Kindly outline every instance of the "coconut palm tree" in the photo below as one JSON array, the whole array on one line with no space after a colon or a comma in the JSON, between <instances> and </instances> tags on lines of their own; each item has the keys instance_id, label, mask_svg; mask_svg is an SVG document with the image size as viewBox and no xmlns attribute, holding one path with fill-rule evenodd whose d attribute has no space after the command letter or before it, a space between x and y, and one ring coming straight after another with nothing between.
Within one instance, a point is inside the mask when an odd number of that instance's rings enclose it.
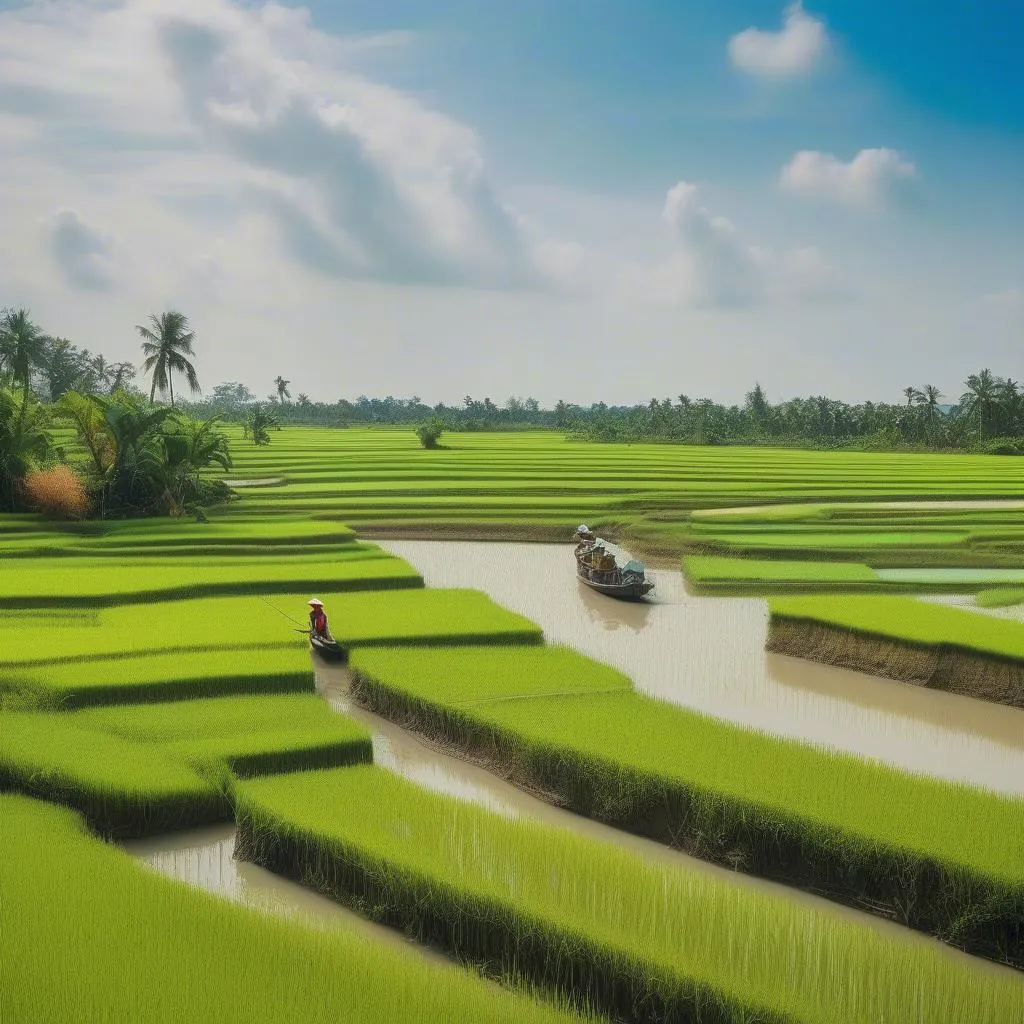
<instances>
[{"instance_id":1,"label":"coconut palm tree","mask_svg":"<svg viewBox=\"0 0 1024 1024\"><path fill-rule=\"evenodd\" d=\"M174 407L173 373L184 374L193 394L201 390L195 368L187 357L195 355L192 347L196 332L190 330L188 318L180 312L170 311L159 315L150 314L150 327L136 325L136 328L143 340L142 348L146 358L143 364L144 373L152 372L152 380L150 401L152 405L157 389L163 394L169 391L171 406Z\"/></svg>"},{"instance_id":2,"label":"coconut palm tree","mask_svg":"<svg viewBox=\"0 0 1024 1024\"><path fill-rule=\"evenodd\" d=\"M977 415L980 435L984 439L986 422L990 420L990 415L998 400L998 395L1001 382L987 367L978 373L970 375L965 382L967 390L960 398L960 404L965 413Z\"/></svg>"},{"instance_id":3,"label":"coconut palm tree","mask_svg":"<svg viewBox=\"0 0 1024 1024\"><path fill-rule=\"evenodd\" d=\"M926 432L929 438L933 436L935 426L939 417L938 404L944 396L937 386L927 384L918 394L917 402L922 409Z\"/></svg>"},{"instance_id":4,"label":"coconut palm tree","mask_svg":"<svg viewBox=\"0 0 1024 1024\"><path fill-rule=\"evenodd\" d=\"M31 377L33 370L46 366L48 349L52 340L30 319L26 309L9 310L0 322L0 351L3 361L10 369L14 381L22 383L22 397L19 414L19 430L28 411Z\"/></svg>"},{"instance_id":5,"label":"coconut palm tree","mask_svg":"<svg viewBox=\"0 0 1024 1024\"><path fill-rule=\"evenodd\" d=\"M289 389L290 381L279 375L273 380L277 391L277 398L281 405L284 405L286 400L291 397Z\"/></svg>"},{"instance_id":6,"label":"coconut palm tree","mask_svg":"<svg viewBox=\"0 0 1024 1024\"><path fill-rule=\"evenodd\" d=\"M0 388L0 511L12 511L16 507L20 487L27 474L44 463L51 456L52 448L46 413L42 406L29 395L24 395L21 401L8 389Z\"/></svg>"}]
</instances>

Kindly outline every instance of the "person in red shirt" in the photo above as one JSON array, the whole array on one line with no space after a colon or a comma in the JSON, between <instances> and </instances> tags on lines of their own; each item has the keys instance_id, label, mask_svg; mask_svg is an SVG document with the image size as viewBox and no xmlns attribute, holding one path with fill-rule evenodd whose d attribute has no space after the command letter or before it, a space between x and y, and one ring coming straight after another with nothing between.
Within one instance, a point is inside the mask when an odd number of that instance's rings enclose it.
<instances>
[{"instance_id":1,"label":"person in red shirt","mask_svg":"<svg viewBox=\"0 0 1024 1024\"><path fill-rule=\"evenodd\" d=\"M312 634L328 640L332 639L329 630L327 617L322 602L318 599L314 598L308 601L311 609L309 614L310 626Z\"/></svg>"}]
</instances>

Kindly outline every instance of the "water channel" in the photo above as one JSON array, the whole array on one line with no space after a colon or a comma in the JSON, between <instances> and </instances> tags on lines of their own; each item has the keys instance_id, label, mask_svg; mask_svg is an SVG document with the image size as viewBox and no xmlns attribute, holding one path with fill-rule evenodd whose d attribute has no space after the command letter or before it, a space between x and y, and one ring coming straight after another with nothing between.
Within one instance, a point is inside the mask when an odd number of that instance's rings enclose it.
<instances>
[{"instance_id":1,"label":"water channel","mask_svg":"<svg viewBox=\"0 0 1024 1024\"><path fill-rule=\"evenodd\" d=\"M595 594L575 581L569 550L547 545L409 541L384 544L424 573L428 586L468 586L487 591L493 599L541 624L549 641L561 642L628 671L640 689L736 722L877 757L920 770L1016 792L1024 763L1024 712L763 652L767 608L761 600L693 597L686 592L679 573L655 570L657 600L647 605L622 604ZM732 872L553 806L351 702L346 669L315 661L318 691L333 708L362 722L372 732L375 763L420 785L483 805L506 816L528 818L617 845L647 859L677 866L827 911L908 941L926 943L956 961L967 955L892 923L778 884ZM307 921L317 927L342 927L440 959L442 955L412 944L400 934L367 921L303 887L233 858L234 828L225 826L127 843L125 849L158 871L258 909ZM974 965L1002 973L1005 969L968 957Z\"/></svg>"},{"instance_id":2,"label":"water channel","mask_svg":"<svg viewBox=\"0 0 1024 1024\"><path fill-rule=\"evenodd\" d=\"M543 627L547 641L564 644L626 672L643 692L738 724L888 762L915 771L1012 793L1024 793L1024 711L764 651L768 606L762 598L695 597L687 592L680 571L651 570L657 586L650 604L628 604L597 595L576 580L570 546L513 543L381 541L381 545L413 564L431 587L470 587L485 591L499 604L524 615Z\"/></svg>"}]
</instances>

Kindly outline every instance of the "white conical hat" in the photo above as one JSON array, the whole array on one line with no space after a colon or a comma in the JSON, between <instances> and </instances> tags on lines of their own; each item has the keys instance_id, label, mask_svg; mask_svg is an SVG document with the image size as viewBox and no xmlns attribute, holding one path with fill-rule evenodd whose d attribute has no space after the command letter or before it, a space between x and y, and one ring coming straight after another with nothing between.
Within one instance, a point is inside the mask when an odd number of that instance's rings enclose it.
<instances>
[{"instance_id":1,"label":"white conical hat","mask_svg":"<svg viewBox=\"0 0 1024 1024\"><path fill-rule=\"evenodd\" d=\"M584 524L578 527L577 533L589 533L590 531L588 526Z\"/></svg>"},{"instance_id":2,"label":"white conical hat","mask_svg":"<svg viewBox=\"0 0 1024 1024\"><path fill-rule=\"evenodd\" d=\"M311 606L323 606L323 602L317 598L313 598L307 603Z\"/></svg>"}]
</instances>

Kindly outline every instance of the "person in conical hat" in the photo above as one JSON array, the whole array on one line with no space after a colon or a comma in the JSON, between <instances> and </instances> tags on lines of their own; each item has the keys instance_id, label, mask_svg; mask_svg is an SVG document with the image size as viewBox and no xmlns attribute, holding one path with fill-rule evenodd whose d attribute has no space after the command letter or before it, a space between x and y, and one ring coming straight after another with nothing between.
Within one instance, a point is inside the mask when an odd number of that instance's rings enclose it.
<instances>
[{"instance_id":1,"label":"person in conical hat","mask_svg":"<svg viewBox=\"0 0 1024 1024\"><path fill-rule=\"evenodd\" d=\"M310 613L309 613L311 633L325 639L331 639L327 618L322 601L317 598L312 598L308 603L310 607Z\"/></svg>"}]
</instances>

